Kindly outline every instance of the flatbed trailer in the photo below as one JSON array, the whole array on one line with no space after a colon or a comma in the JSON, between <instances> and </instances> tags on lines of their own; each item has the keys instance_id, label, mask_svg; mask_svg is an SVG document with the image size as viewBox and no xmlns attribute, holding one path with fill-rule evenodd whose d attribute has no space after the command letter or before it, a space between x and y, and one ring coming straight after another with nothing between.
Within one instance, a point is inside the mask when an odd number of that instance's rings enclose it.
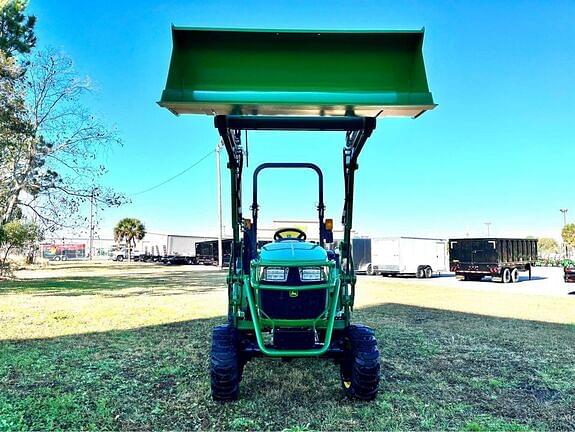
<instances>
[{"instance_id":1,"label":"flatbed trailer","mask_svg":"<svg viewBox=\"0 0 575 432\"><path fill-rule=\"evenodd\" d=\"M531 279L531 271L537 260L537 239L499 238L462 238L449 240L450 264L450 269L459 279L480 281L484 276L491 276L492 280L505 283L518 282L520 270L529 272L529 279Z\"/></svg>"}]
</instances>

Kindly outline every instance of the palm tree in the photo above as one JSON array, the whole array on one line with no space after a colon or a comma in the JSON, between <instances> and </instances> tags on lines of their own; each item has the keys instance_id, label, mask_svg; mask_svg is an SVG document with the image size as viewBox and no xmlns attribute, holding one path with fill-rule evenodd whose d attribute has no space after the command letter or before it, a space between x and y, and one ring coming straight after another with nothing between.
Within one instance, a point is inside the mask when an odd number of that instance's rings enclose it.
<instances>
[{"instance_id":1,"label":"palm tree","mask_svg":"<svg viewBox=\"0 0 575 432\"><path fill-rule=\"evenodd\" d=\"M118 222L114 229L114 238L116 242L125 241L128 254L128 261L131 261L131 256L132 248L135 244L136 240L142 240L145 236L146 232L144 224L139 219L133 218L124 218Z\"/></svg>"}]
</instances>

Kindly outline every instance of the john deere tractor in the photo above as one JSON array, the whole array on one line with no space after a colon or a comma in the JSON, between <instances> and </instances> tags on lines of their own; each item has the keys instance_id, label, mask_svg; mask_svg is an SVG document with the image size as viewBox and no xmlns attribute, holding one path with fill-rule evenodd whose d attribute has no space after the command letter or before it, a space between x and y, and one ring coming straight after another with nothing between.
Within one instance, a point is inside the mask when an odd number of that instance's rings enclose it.
<instances>
[{"instance_id":1,"label":"john deere tractor","mask_svg":"<svg viewBox=\"0 0 575 432\"><path fill-rule=\"evenodd\" d=\"M206 29L173 27L173 49L167 83L159 104L177 114L192 113L214 115L216 128L227 154L231 183L231 221L233 241L227 281L228 291L227 322L213 329L210 361L212 397L217 400L235 400L239 396L242 373L247 362L257 356L284 358L305 357L332 358L339 364L342 389L350 397L371 401L376 396L380 379L380 358L374 330L352 322L356 285L351 247L354 182L360 152L376 126L376 117L416 117L435 106L428 88L422 53L423 31L366 32ZM241 188L245 151L241 139L244 130L301 131L338 131L345 133L343 145L344 201L342 218L343 236L337 249L333 251L333 220L325 218L322 170L314 164L303 162L264 163L253 170L253 191L250 219L243 217ZM275 232L273 241L263 245L258 239L258 182L261 171L279 169L311 170L316 173L318 197L317 214L319 231L313 239L298 228L284 228Z\"/></svg>"}]
</instances>

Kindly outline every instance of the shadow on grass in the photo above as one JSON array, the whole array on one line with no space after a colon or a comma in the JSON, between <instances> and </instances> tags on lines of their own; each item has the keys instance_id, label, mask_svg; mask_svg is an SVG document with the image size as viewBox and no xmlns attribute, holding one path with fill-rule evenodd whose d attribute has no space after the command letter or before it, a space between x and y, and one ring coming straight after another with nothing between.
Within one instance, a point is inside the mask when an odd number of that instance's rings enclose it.
<instances>
[{"instance_id":1,"label":"shadow on grass","mask_svg":"<svg viewBox=\"0 0 575 432\"><path fill-rule=\"evenodd\" d=\"M230 404L215 403L210 399L208 362L211 327L225 321L223 317L142 328L26 341L7 341L0 344L0 423L7 429L150 429L279 430L286 428L333 430L432 429L509 430L536 429L567 430L575 428L575 367L575 326L505 319L394 304L356 310L355 319L376 329L382 358L382 386L377 401L365 403L346 400L339 387L338 368L327 360L301 359L286 363L270 359L257 359L247 364L241 388L241 400Z\"/></svg>"},{"instance_id":2,"label":"shadow on grass","mask_svg":"<svg viewBox=\"0 0 575 432\"><path fill-rule=\"evenodd\" d=\"M148 274L144 273L138 274L128 273L124 276L113 275L99 276L81 276L3 281L0 285L0 296L4 294L23 293L39 296L64 296L101 295L105 297L130 297L139 295L158 296L207 292L216 289L220 289L225 286L225 273L210 271L173 271L163 274L152 273Z\"/></svg>"}]
</instances>

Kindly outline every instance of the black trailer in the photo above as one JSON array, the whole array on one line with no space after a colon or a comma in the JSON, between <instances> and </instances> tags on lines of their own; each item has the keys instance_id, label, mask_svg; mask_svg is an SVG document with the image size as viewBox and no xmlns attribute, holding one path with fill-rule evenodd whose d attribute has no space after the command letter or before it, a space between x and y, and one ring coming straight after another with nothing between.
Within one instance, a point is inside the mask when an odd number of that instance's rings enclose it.
<instances>
[{"instance_id":1,"label":"black trailer","mask_svg":"<svg viewBox=\"0 0 575 432\"><path fill-rule=\"evenodd\" d=\"M531 270L537 259L537 239L499 238L463 238L463 239L449 239L450 263L450 269L456 276L465 280L480 280L485 276L491 276L493 281L506 283L519 281L519 271L528 271L531 280Z\"/></svg>"},{"instance_id":2,"label":"black trailer","mask_svg":"<svg viewBox=\"0 0 575 432\"><path fill-rule=\"evenodd\" d=\"M370 238L356 238L352 240L352 254L355 272L362 273L373 274L373 269L371 263L372 252L371 249L371 242L372 242Z\"/></svg>"},{"instance_id":3,"label":"black trailer","mask_svg":"<svg viewBox=\"0 0 575 432\"><path fill-rule=\"evenodd\" d=\"M197 264L210 265L218 265L218 240L211 240L207 241L199 242L195 244L195 259ZM232 239L222 239L223 260L222 262L225 266L229 265L231 250Z\"/></svg>"}]
</instances>

